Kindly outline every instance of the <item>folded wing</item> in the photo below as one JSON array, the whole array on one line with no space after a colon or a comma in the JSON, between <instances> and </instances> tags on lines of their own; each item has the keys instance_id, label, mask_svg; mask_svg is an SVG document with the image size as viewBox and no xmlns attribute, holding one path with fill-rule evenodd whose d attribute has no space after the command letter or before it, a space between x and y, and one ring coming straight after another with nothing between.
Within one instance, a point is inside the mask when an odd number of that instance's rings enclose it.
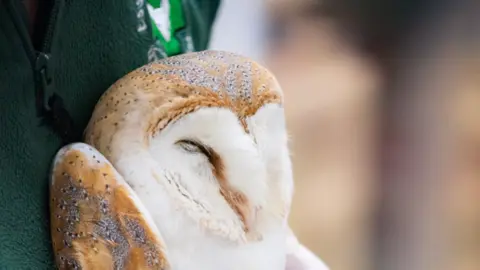
<instances>
[{"instance_id":1,"label":"folded wing","mask_svg":"<svg viewBox=\"0 0 480 270\"><path fill-rule=\"evenodd\" d=\"M51 174L50 196L51 234L56 263L59 269L154 269L165 270L170 269L163 239L147 211L133 191L106 158L91 146L81 143L76 143L65 147L60 150L55 158Z\"/></svg>"}]
</instances>

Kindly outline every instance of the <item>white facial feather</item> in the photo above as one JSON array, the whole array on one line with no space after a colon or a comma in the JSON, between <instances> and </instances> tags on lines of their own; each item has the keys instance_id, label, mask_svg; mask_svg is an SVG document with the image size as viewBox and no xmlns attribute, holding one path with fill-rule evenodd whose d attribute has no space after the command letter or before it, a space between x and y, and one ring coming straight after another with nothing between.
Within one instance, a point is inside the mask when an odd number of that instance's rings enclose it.
<instances>
[{"instance_id":1,"label":"white facial feather","mask_svg":"<svg viewBox=\"0 0 480 270\"><path fill-rule=\"evenodd\" d=\"M266 211L282 219L287 217L293 194L293 178L289 153L287 142L287 137L283 107L277 104L267 104L258 110L256 114L247 120L247 122L252 134L256 139L258 152L261 153L264 165L267 172L267 181L269 193L268 194L268 203Z\"/></svg>"},{"instance_id":2,"label":"white facial feather","mask_svg":"<svg viewBox=\"0 0 480 270\"><path fill-rule=\"evenodd\" d=\"M223 161L225 166L226 177L231 185L248 195L254 205L263 205L266 186L266 173L264 164L254 142L251 137L246 134L235 115L227 109L217 108L204 108L185 116L165 129L152 142L152 152L156 158L160 158L163 164L168 164L172 162L167 155L161 153L164 149L173 145L175 141L183 139L191 139L196 140L212 149L219 154ZM203 181L198 179L206 171L210 171L210 176L212 169L211 164L206 160L204 156L196 154L188 154L177 147L174 147L178 153L192 161L192 163L187 163L183 161L177 171L186 171L184 166L192 168L194 163L201 164L194 173L194 178L192 183L187 184L198 190L202 190L202 185L208 184L208 181ZM218 184L216 179L213 183Z\"/></svg>"},{"instance_id":3,"label":"white facial feather","mask_svg":"<svg viewBox=\"0 0 480 270\"><path fill-rule=\"evenodd\" d=\"M222 270L284 270L287 221L293 188L292 175L282 103L281 91L275 79L266 69L240 56L222 52L201 52L172 58L142 67L115 84L110 92L106 93L95 110L86 133L86 141L96 147L106 156L135 192L150 213L164 239L172 269L179 270L201 269ZM195 145L184 147L179 142L190 140L203 147L201 151L194 151Z\"/></svg>"}]
</instances>

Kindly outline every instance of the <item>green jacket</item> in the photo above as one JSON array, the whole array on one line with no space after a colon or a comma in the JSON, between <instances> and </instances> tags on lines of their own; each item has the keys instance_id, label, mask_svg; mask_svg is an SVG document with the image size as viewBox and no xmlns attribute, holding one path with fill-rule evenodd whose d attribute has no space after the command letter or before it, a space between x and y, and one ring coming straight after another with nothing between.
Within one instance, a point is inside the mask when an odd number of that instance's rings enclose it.
<instances>
[{"instance_id":1,"label":"green jacket","mask_svg":"<svg viewBox=\"0 0 480 270\"><path fill-rule=\"evenodd\" d=\"M212 25L220 0L169 0L170 14L165 21L154 23L148 11L163 6L167 0L55 0L41 42L35 48L26 29L27 15L20 0L0 0L0 225L0 269L50 269L54 266L49 229L48 173L51 161L55 153L63 144L80 139L96 101L105 90L118 79L130 71L155 59L188 51L206 49ZM171 32L166 31L163 22L170 24Z\"/></svg>"}]
</instances>

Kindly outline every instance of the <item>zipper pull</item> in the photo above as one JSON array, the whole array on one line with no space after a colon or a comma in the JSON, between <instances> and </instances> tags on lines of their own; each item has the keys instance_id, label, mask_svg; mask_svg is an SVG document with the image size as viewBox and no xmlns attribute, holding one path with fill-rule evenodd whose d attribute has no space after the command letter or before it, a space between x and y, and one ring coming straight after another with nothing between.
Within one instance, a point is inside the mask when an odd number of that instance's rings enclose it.
<instances>
[{"instance_id":1,"label":"zipper pull","mask_svg":"<svg viewBox=\"0 0 480 270\"><path fill-rule=\"evenodd\" d=\"M49 65L50 57L48 54L41 52L37 52L34 69L36 82L35 92L37 116L45 116L48 110L46 106L45 92L49 93L53 93L53 81L49 69Z\"/></svg>"},{"instance_id":2,"label":"zipper pull","mask_svg":"<svg viewBox=\"0 0 480 270\"><path fill-rule=\"evenodd\" d=\"M74 123L69 113L65 108L62 98L54 92L55 88L53 78L49 66L50 57L48 54L41 52L37 52L37 55L34 68L36 83L35 91L37 116L42 118L42 123L48 126L61 138L63 143L66 144L75 140ZM50 96L47 102L46 96Z\"/></svg>"}]
</instances>

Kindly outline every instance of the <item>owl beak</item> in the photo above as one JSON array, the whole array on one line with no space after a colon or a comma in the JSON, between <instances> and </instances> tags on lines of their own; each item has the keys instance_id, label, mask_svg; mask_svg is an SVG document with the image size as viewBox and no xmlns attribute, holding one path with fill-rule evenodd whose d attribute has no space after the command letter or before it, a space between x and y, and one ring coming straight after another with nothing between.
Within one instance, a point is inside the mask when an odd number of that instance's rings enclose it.
<instances>
[{"instance_id":1,"label":"owl beak","mask_svg":"<svg viewBox=\"0 0 480 270\"><path fill-rule=\"evenodd\" d=\"M260 207L248 207L248 208L247 212L246 210L243 216L245 217L245 227L247 232L252 230L252 229L254 226L257 219L258 213L260 209Z\"/></svg>"}]
</instances>

